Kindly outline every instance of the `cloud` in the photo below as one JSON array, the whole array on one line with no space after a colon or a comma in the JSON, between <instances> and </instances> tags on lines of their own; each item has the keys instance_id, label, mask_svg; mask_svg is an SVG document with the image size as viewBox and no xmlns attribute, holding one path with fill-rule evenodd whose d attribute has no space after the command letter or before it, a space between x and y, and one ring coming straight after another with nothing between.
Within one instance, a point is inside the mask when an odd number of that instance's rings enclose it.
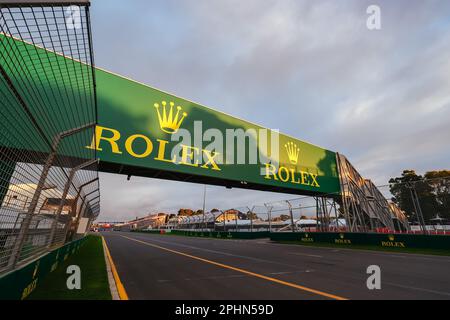
<instances>
[{"instance_id":1,"label":"cloud","mask_svg":"<svg viewBox=\"0 0 450 320\"><path fill-rule=\"evenodd\" d=\"M345 154L362 174L380 184L386 183L388 178L407 168L415 168L420 172L447 167L449 158L450 120L450 49L450 1L376 1L382 12L382 30L370 32L366 27L366 8L374 1L330 1L268 0L224 1L192 0L134 1L132 6L122 1L94 1L92 8L92 21L97 65L148 84L226 112ZM154 210L166 210L184 206L201 208L202 186L147 179L129 183L124 194L124 178L102 175L102 216L130 217ZM223 208L282 198L286 195L243 191L233 191L212 187L209 204Z\"/></svg>"}]
</instances>

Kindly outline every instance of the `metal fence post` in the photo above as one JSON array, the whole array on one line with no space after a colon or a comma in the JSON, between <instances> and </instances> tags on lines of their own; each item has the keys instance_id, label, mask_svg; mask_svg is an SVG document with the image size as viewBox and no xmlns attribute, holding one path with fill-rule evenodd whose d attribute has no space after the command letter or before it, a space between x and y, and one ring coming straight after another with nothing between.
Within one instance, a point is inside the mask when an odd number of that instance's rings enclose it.
<instances>
[{"instance_id":1,"label":"metal fence post","mask_svg":"<svg viewBox=\"0 0 450 320\"><path fill-rule=\"evenodd\" d=\"M288 205L290 216L291 222L291 226L292 232L296 232L296 226L294 222L292 206L290 202L288 201L290 200L286 200L286 202Z\"/></svg>"},{"instance_id":2,"label":"metal fence post","mask_svg":"<svg viewBox=\"0 0 450 320\"><path fill-rule=\"evenodd\" d=\"M253 211L255 207L251 207L253 208L251 209L248 207L247 207L249 211L250 215L250 232L253 232L253 213L254 215Z\"/></svg>"},{"instance_id":3,"label":"metal fence post","mask_svg":"<svg viewBox=\"0 0 450 320\"><path fill-rule=\"evenodd\" d=\"M75 225L75 229L77 229L79 224L80 219L82 214L84 205L86 198L87 197L83 197L82 200L80 207L80 208L77 213L76 216ZM73 236L72 237L73 239Z\"/></svg>"},{"instance_id":4,"label":"metal fence post","mask_svg":"<svg viewBox=\"0 0 450 320\"><path fill-rule=\"evenodd\" d=\"M207 228L205 224L206 222L205 216L206 204L206 185L204 185L203 199L202 214L203 218L202 229L201 227L203 233Z\"/></svg>"},{"instance_id":5,"label":"metal fence post","mask_svg":"<svg viewBox=\"0 0 450 320\"><path fill-rule=\"evenodd\" d=\"M89 201L86 201L83 203L87 204L83 207L85 208L80 208L80 210L77 221L75 229L75 233L72 235L72 239L73 239L76 233L76 230L78 230L79 222L80 218L86 215L86 211L90 208L92 209L93 208L92 204L90 207L87 203L89 203ZM87 198L86 196L85 199Z\"/></svg>"},{"instance_id":6,"label":"metal fence post","mask_svg":"<svg viewBox=\"0 0 450 320\"><path fill-rule=\"evenodd\" d=\"M67 137L80 132L89 128L95 127L96 123L90 123L90 124L71 129L61 133L55 137L51 146L51 151L48 156L45 163L38 183L32 199L28 208L27 214L25 218L22 222L20 231L8 263L9 268L14 268L20 258L20 253L24 245L28 229L35 211L47 178L56 156L59 145L62 140ZM22 107L27 108L25 104Z\"/></svg>"},{"instance_id":7,"label":"metal fence post","mask_svg":"<svg viewBox=\"0 0 450 320\"><path fill-rule=\"evenodd\" d=\"M268 214L269 231L271 234L272 230L272 221L271 212L273 207L271 205L270 207L266 204L264 204L267 210Z\"/></svg>"},{"instance_id":8,"label":"metal fence post","mask_svg":"<svg viewBox=\"0 0 450 320\"><path fill-rule=\"evenodd\" d=\"M32 218L37 206L42 191L50 169L56 155L56 151L52 151L47 158L45 163L38 183L32 199L29 206L25 217L21 223L21 225L19 233L8 262L8 267L12 269L15 268L20 258L20 253L23 247L27 236L27 232L31 223Z\"/></svg>"},{"instance_id":9,"label":"metal fence post","mask_svg":"<svg viewBox=\"0 0 450 320\"><path fill-rule=\"evenodd\" d=\"M61 197L61 200L56 213L56 216L52 224L51 229L48 246L46 247L50 248L51 247L54 240L55 235L58 221L59 218L63 209L65 201L74 177L77 171L92 165L98 162L97 158L92 160L88 161L77 166L71 169L68 180L65 185L63 193Z\"/></svg>"},{"instance_id":10,"label":"metal fence post","mask_svg":"<svg viewBox=\"0 0 450 320\"><path fill-rule=\"evenodd\" d=\"M408 184L408 187L410 191L412 203L413 203L414 209L418 218L418 221L421 225L422 230L424 234L428 234L428 232L426 229L426 227L424 219L423 214L415 187L416 186L412 184Z\"/></svg>"},{"instance_id":11,"label":"metal fence post","mask_svg":"<svg viewBox=\"0 0 450 320\"><path fill-rule=\"evenodd\" d=\"M78 226L81 215L81 211L84 203L87 197L92 194L96 192L98 192L98 190L93 190L95 191L91 192L88 194L83 198L82 197L82 202L80 206L80 208L75 215L75 224ZM81 195L82 190L87 186L99 180L98 176L97 178L91 180L87 182L80 186L78 190L77 195L74 200L75 206L77 202ZM66 234L69 229L70 229L70 223L65 232Z\"/></svg>"},{"instance_id":12,"label":"metal fence post","mask_svg":"<svg viewBox=\"0 0 450 320\"><path fill-rule=\"evenodd\" d=\"M85 203L87 204L91 201L100 197L101 196L98 196L88 201L85 200L91 195L99 191L97 190L95 190L86 195L82 198L82 202L78 211L75 217L76 217L76 219L74 223L76 231L78 228L81 217L83 216L85 212L88 207L88 205L85 206L83 210L83 207ZM69 229L69 227L68 226L64 233L67 235L67 233ZM70 237L73 238L73 237L74 236Z\"/></svg>"}]
</instances>

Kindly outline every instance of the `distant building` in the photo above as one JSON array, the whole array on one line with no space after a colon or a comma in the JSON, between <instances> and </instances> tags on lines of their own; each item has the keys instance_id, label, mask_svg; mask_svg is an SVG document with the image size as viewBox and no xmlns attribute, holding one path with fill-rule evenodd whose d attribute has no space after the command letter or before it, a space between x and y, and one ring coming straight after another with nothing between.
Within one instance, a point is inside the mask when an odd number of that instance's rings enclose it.
<instances>
[{"instance_id":1,"label":"distant building","mask_svg":"<svg viewBox=\"0 0 450 320\"><path fill-rule=\"evenodd\" d=\"M138 230L158 228L167 223L169 220L170 215L165 213L159 213L155 214L150 214L146 216L141 218L137 218L133 220L120 224L114 226L114 229L121 230Z\"/></svg>"},{"instance_id":2,"label":"distant building","mask_svg":"<svg viewBox=\"0 0 450 320\"><path fill-rule=\"evenodd\" d=\"M190 209L180 209L178 212L178 216L192 216L194 213L194 211Z\"/></svg>"}]
</instances>

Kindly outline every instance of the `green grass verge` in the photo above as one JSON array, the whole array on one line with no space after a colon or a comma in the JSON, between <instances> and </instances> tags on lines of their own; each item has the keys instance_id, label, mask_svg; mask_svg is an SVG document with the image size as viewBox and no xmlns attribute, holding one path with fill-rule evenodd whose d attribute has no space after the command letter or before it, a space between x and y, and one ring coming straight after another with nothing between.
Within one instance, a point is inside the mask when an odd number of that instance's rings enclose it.
<instances>
[{"instance_id":1,"label":"green grass verge","mask_svg":"<svg viewBox=\"0 0 450 320\"><path fill-rule=\"evenodd\" d=\"M71 256L57 267L57 269L48 275L29 296L28 299L33 300L112 300L109 286L103 249L101 236L89 235L85 242L77 253ZM66 285L67 278L71 275L66 274L66 270L69 265L78 265L81 270L81 290L69 290Z\"/></svg>"},{"instance_id":2,"label":"green grass verge","mask_svg":"<svg viewBox=\"0 0 450 320\"><path fill-rule=\"evenodd\" d=\"M450 250L436 249L412 248L402 248L384 247L365 245L346 245L327 243L310 243L294 241L275 241L273 242L288 244L305 246L312 247L320 247L327 248L346 249L363 250L378 251L398 253L421 254L429 255L433 255L450 256Z\"/></svg>"}]
</instances>

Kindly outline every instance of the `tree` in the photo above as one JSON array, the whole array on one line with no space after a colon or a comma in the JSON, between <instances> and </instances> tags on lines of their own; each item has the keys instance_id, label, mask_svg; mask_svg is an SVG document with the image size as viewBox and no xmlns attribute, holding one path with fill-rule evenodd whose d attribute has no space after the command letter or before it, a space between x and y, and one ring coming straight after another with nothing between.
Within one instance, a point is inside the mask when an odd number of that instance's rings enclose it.
<instances>
[{"instance_id":1,"label":"tree","mask_svg":"<svg viewBox=\"0 0 450 320\"><path fill-rule=\"evenodd\" d=\"M417 175L414 170L404 170L401 177L391 178L389 181L390 187L390 191L393 196L392 201L398 205L401 209L405 211L408 217L414 216L415 212L414 207L411 196L410 189L408 188L408 184L423 180L423 177ZM413 218L416 222L417 217Z\"/></svg>"},{"instance_id":2,"label":"tree","mask_svg":"<svg viewBox=\"0 0 450 320\"><path fill-rule=\"evenodd\" d=\"M393 196L392 201L398 205L401 209L405 211L407 215L413 222L417 222L418 218L411 193L414 189L417 194L420 207L426 222L435 217L439 213L443 218L449 215L448 205L449 207L449 181L440 178L450 177L449 171L431 171L426 173L425 176L417 175L414 170L404 170L401 176L389 180L390 190Z\"/></svg>"},{"instance_id":3,"label":"tree","mask_svg":"<svg viewBox=\"0 0 450 320\"><path fill-rule=\"evenodd\" d=\"M431 171L426 173L424 177L427 179L429 185L432 189L432 192L435 197L437 204L437 214L442 218L450 219L450 170L443 170L439 171Z\"/></svg>"},{"instance_id":4,"label":"tree","mask_svg":"<svg viewBox=\"0 0 450 320\"><path fill-rule=\"evenodd\" d=\"M258 219L258 217L256 213L249 211L248 211L246 215L246 219L250 220L254 220Z\"/></svg>"}]
</instances>

